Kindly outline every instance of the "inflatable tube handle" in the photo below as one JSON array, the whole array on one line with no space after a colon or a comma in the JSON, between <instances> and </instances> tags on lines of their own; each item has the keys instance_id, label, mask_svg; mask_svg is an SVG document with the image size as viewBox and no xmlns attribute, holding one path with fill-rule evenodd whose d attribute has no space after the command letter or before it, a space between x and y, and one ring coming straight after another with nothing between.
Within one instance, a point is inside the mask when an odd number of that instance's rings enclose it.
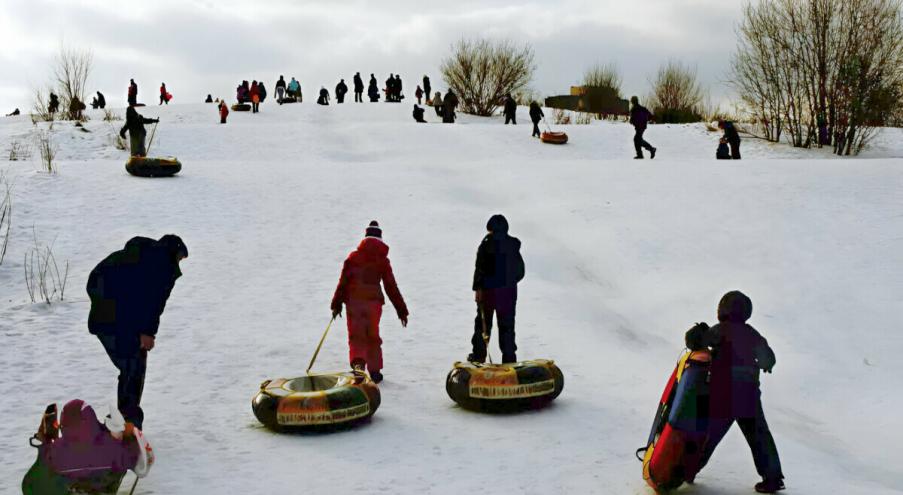
<instances>
[{"instance_id":1,"label":"inflatable tube handle","mask_svg":"<svg viewBox=\"0 0 903 495\"><path fill-rule=\"evenodd\" d=\"M644 460L643 456L640 456L641 451L644 455L647 450L648 452L648 445L647 447L643 447L636 450L635 455L640 462L643 462Z\"/></svg>"},{"instance_id":2,"label":"inflatable tube handle","mask_svg":"<svg viewBox=\"0 0 903 495\"><path fill-rule=\"evenodd\" d=\"M326 328L312 357L306 372L309 375L312 368L319 353L332 324L335 320L335 316L333 316Z\"/></svg>"}]
</instances>

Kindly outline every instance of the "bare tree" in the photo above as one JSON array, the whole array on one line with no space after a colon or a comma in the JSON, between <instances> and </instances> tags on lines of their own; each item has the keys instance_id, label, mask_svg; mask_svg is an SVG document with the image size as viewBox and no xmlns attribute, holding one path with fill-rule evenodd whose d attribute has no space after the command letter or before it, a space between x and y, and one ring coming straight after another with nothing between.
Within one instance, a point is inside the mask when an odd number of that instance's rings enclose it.
<instances>
[{"instance_id":1,"label":"bare tree","mask_svg":"<svg viewBox=\"0 0 903 495\"><path fill-rule=\"evenodd\" d=\"M672 60L659 68L655 78L652 82L652 93L650 97L650 104L658 122L682 123L701 121L700 106L704 98L703 90L698 81L696 69L688 66L679 61Z\"/></svg>"},{"instance_id":2,"label":"bare tree","mask_svg":"<svg viewBox=\"0 0 903 495\"><path fill-rule=\"evenodd\" d=\"M53 63L53 74L60 92L62 107L69 115L70 120L79 120L81 116L81 111L70 110L72 101L76 99L84 105L86 87L93 65L93 53L90 49L68 48L62 43L60 49Z\"/></svg>"},{"instance_id":3,"label":"bare tree","mask_svg":"<svg viewBox=\"0 0 903 495\"><path fill-rule=\"evenodd\" d=\"M451 55L442 62L441 71L446 84L458 94L464 112L482 116L492 115L497 109L506 94L515 94L526 87L531 80L535 70L534 53L529 44L518 46L509 41L471 40L462 39L453 47Z\"/></svg>"},{"instance_id":4,"label":"bare tree","mask_svg":"<svg viewBox=\"0 0 903 495\"><path fill-rule=\"evenodd\" d=\"M622 78L616 64L610 63L605 65L599 64L594 65L585 71L583 79L583 85L587 87L600 88L609 90L618 97L622 97Z\"/></svg>"}]
</instances>

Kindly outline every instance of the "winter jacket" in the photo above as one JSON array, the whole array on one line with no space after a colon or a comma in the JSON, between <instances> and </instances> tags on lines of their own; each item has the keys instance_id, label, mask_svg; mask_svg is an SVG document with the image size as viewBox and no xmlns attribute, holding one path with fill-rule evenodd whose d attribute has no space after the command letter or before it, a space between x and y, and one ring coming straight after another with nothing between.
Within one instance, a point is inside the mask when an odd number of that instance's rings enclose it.
<instances>
[{"instance_id":1,"label":"winter jacket","mask_svg":"<svg viewBox=\"0 0 903 495\"><path fill-rule=\"evenodd\" d=\"M168 235L158 241L143 237L135 237L128 241L123 249L111 254L97 265L90 274L86 288L91 301L91 306L88 322L89 331L93 334L113 335L117 336L117 345L123 353L137 350L140 334L156 336L160 318L175 282L181 275L177 259L177 255L187 256L187 250L179 237Z\"/></svg>"},{"instance_id":2,"label":"winter jacket","mask_svg":"<svg viewBox=\"0 0 903 495\"><path fill-rule=\"evenodd\" d=\"M725 121L723 125L724 134L723 136L725 140L729 143L737 144L741 140L738 132L735 127L733 122L729 121Z\"/></svg>"},{"instance_id":3,"label":"winter jacket","mask_svg":"<svg viewBox=\"0 0 903 495\"><path fill-rule=\"evenodd\" d=\"M421 122L425 121L424 116L425 110L419 106L415 105L412 113L413 117L417 122Z\"/></svg>"},{"instance_id":4,"label":"winter jacket","mask_svg":"<svg viewBox=\"0 0 903 495\"><path fill-rule=\"evenodd\" d=\"M507 97L504 104L504 116L513 116L516 114L517 104L515 100L511 97Z\"/></svg>"},{"instance_id":5,"label":"winter jacket","mask_svg":"<svg viewBox=\"0 0 903 495\"><path fill-rule=\"evenodd\" d=\"M356 74L354 77L353 81L354 87L354 91L358 93L362 93L364 89L364 84L360 75Z\"/></svg>"},{"instance_id":6,"label":"winter jacket","mask_svg":"<svg viewBox=\"0 0 903 495\"><path fill-rule=\"evenodd\" d=\"M648 123L652 116L651 112L640 104L634 104L630 111L630 123L638 130L643 130L647 128Z\"/></svg>"},{"instance_id":7,"label":"winter jacket","mask_svg":"<svg viewBox=\"0 0 903 495\"><path fill-rule=\"evenodd\" d=\"M259 87L257 83L253 83L250 88L249 95L252 99L256 96L260 99L260 92Z\"/></svg>"},{"instance_id":8,"label":"winter jacket","mask_svg":"<svg viewBox=\"0 0 903 495\"><path fill-rule=\"evenodd\" d=\"M293 78L291 82L289 83L288 90L294 92L292 93L296 93L299 92L301 88L299 82Z\"/></svg>"},{"instance_id":9,"label":"winter jacket","mask_svg":"<svg viewBox=\"0 0 903 495\"><path fill-rule=\"evenodd\" d=\"M492 232L485 236L478 249L473 280L473 290L507 288L515 287L525 276L525 270L524 261L520 252L521 242L517 238L509 236L506 232Z\"/></svg>"},{"instance_id":10,"label":"winter jacket","mask_svg":"<svg viewBox=\"0 0 903 495\"><path fill-rule=\"evenodd\" d=\"M344 81L340 81L337 85L335 89L335 93L337 97L345 95L348 91L348 88Z\"/></svg>"},{"instance_id":11,"label":"winter jacket","mask_svg":"<svg viewBox=\"0 0 903 495\"><path fill-rule=\"evenodd\" d=\"M339 281L332 300L331 307L333 311L340 311L343 304L347 304L352 301L373 301L385 305L385 298L380 283L385 287L385 291L393 305L399 318L406 318L409 314L406 305L397 285L390 262L388 258L389 247L380 239L373 237L367 237L362 240L357 249L348 256L344 263Z\"/></svg>"},{"instance_id":12,"label":"winter jacket","mask_svg":"<svg viewBox=\"0 0 903 495\"><path fill-rule=\"evenodd\" d=\"M126 115L126 121L120 131L120 136L125 140L125 133L127 130L131 136L141 136L146 135L146 130L143 125L158 122L158 120L146 118L138 114L134 107L131 106L127 108Z\"/></svg>"},{"instance_id":13,"label":"winter jacket","mask_svg":"<svg viewBox=\"0 0 903 495\"><path fill-rule=\"evenodd\" d=\"M440 93L438 92L437 91L432 100L433 106L438 108L439 107L443 107L444 103Z\"/></svg>"},{"instance_id":14,"label":"winter jacket","mask_svg":"<svg viewBox=\"0 0 903 495\"><path fill-rule=\"evenodd\" d=\"M429 97L431 90L431 85L429 77L425 76L424 75L423 82L423 88L424 94L428 97Z\"/></svg>"},{"instance_id":15,"label":"winter jacket","mask_svg":"<svg viewBox=\"0 0 903 495\"><path fill-rule=\"evenodd\" d=\"M454 112L459 103L458 98L452 90L449 90L446 94L445 99L444 97L443 103L446 112Z\"/></svg>"},{"instance_id":16,"label":"winter jacket","mask_svg":"<svg viewBox=\"0 0 903 495\"><path fill-rule=\"evenodd\" d=\"M105 97L101 92L97 92L97 102L98 108L103 109L105 108L106 104Z\"/></svg>"},{"instance_id":17,"label":"winter jacket","mask_svg":"<svg viewBox=\"0 0 903 495\"><path fill-rule=\"evenodd\" d=\"M263 83L261 82L259 83L258 84L258 89L259 99L261 103L264 102L267 96L267 91Z\"/></svg>"},{"instance_id":18,"label":"winter jacket","mask_svg":"<svg viewBox=\"0 0 903 495\"><path fill-rule=\"evenodd\" d=\"M533 103L530 107L529 113L533 123L538 123L544 118L544 114L538 104Z\"/></svg>"},{"instance_id":19,"label":"winter jacket","mask_svg":"<svg viewBox=\"0 0 903 495\"><path fill-rule=\"evenodd\" d=\"M286 83L284 79L281 76L275 85L275 89L276 87L277 89L281 87L284 88L286 88Z\"/></svg>"}]
</instances>

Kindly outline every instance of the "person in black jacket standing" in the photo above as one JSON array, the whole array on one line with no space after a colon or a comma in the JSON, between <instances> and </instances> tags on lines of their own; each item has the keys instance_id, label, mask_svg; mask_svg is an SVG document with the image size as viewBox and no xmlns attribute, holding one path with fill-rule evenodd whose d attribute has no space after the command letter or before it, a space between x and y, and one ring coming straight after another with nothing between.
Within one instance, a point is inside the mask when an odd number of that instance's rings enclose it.
<instances>
[{"instance_id":1,"label":"person in black jacket standing","mask_svg":"<svg viewBox=\"0 0 903 495\"><path fill-rule=\"evenodd\" d=\"M120 136L125 140L125 131L129 132L131 156L146 156L145 140L146 134L146 130L143 124L158 123L160 119L148 119L137 113L134 106L128 106L126 113L126 121L120 132Z\"/></svg>"},{"instance_id":2,"label":"person in black jacket standing","mask_svg":"<svg viewBox=\"0 0 903 495\"><path fill-rule=\"evenodd\" d=\"M344 80L342 78L335 88L336 103L341 105L344 101L344 95L348 92L348 88Z\"/></svg>"},{"instance_id":3,"label":"person in black jacket standing","mask_svg":"<svg viewBox=\"0 0 903 495\"><path fill-rule=\"evenodd\" d=\"M504 107L505 123L506 125L510 123L516 125L516 114L517 104L510 94L511 93L507 93L504 102Z\"/></svg>"},{"instance_id":4,"label":"person in black jacket standing","mask_svg":"<svg viewBox=\"0 0 903 495\"><path fill-rule=\"evenodd\" d=\"M544 118L544 114L542 110L537 102L533 101L530 106L529 114L531 118L533 124L533 128L532 137L541 137L541 132L537 124Z\"/></svg>"},{"instance_id":5,"label":"person in black jacket standing","mask_svg":"<svg viewBox=\"0 0 903 495\"><path fill-rule=\"evenodd\" d=\"M181 276L179 262L188 256L187 248L178 236L169 234L155 240L143 237L135 237L128 241L123 249L110 254L91 271L86 288L91 301L91 308L88 320L89 331L99 339L111 360L119 371L118 384L118 408L126 420L142 429L144 415L140 405L144 384L148 352L153 350L161 316L176 280Z\"/></svg>"},{"instance_id":6,"label":"person in black jacket standing","mask_svg":"<svg viewBox=\"0 0 903 495\"><path fill-rule=\"evenodd\" d=\"M363 102L362 96L364 89L364 84L359 72L357 72L353 79L355 98L355 102Z\"/></svg>"},{"instance_id":7,"label":"person in black jacket standing","mask_svg":"<svg viewBox=\"0 0 903 495\"><path fill-rule=\"evenodd\" d=\"M774 493L784 488L783 474L776 445L765 418L761 402L760 371L770 374L776 363L775 354L764 337L746 322L752 315L752 301L740 291L731 291L724 295L719 303L717 312L719 323L711 328L700 322L685 334L685 343L690 350L712 349L712 358L709 374L709 385L710 389L708 439L702 453L700 468L705 466L718 444L734 423L738 424L751 450L756 468L763 481L755 485L755 490L760 493Z\"/></svg>"},{"instance_id":8,"label":"person in black jacket standing","mask_svg":"<svg viewBox=\"0 0 903 495\"><path fill-rule=\"evenodd\" d=\"M638 103L638 97L631 97L630 122L635 128L635 133L634 142L636 153L635 159L644 159L642 149L645 148L650 152L650 158L654 160L657 149L644 140L643 135L652 116L651 112L643 106Z\"/></svg>"},{"instance_id":9,"label":"person in black jacket standing","mask_svg":"<svg viewBox=\"0 0 903 495\"><path fill-rule=\"evenodd\" d=\"M524 261L520 253L521 242L516 238L508 235L508 222L502 214L496 214L491 217L487 224L488 233L482 241L478 249L474 272L473 287L477 309L474 332L471 343L473 351L468 357L469 362L485 362L487 352L484 331L487 339L491 332L493 313L498 321L499 339L503 363L516 363L515 322L515 312L517 297L517 285L525 275Z\"/></svg>"},{"instance_id":10,"label":"person in black jacket standing","mask_svg":"<svg viewBox=\"0 0 903 495\"><path fill-rule=\"evenodd\" d=\"M426 74L423 77L423 84L422 88L428 105L430 100L432 96L431 89L431 83L429 78Z\"/></svg>"},{"instance_id":11,"label":"person in black jacket standing","mask_svg":"<svg viewBox=\"0 0 903 495\"><path fill-rule=\"evenodd\" d=\"M740 150L740 142L741 140L738 132L733 122L730 121L720 120L717 126L724 131L723 139L727 142L730 148L730 155L731 159L737 160L741 159Z\"/></svg>"}]
</instances>

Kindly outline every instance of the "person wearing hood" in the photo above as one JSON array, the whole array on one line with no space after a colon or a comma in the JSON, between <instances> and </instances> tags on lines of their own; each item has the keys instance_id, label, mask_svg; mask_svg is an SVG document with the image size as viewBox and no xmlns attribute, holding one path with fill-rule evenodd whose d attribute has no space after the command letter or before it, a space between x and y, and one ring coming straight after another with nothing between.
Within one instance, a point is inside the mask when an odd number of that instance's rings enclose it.
<instances>
[{"instance_id":1,"label":"person wearing hood","mask_svg":"<svg viewBox=\"0 0 903 495\"><path fill-rule=\"evenodd\" d=\"M746 322L752 315L752 301L740 291L731 291L724 295L718 305L717 314L719 323L711 327L704 323L697 324L685 334L685 344L691 350L711 349L712 359L709 370L710 397L708 439L702 453L700 469L705 466L718 444L734 423L738 424L751 450L756 468L763 481L755 485L755 490L760 493L773 493L784 488L783 474L777 448L765 418L761 400L760 371L771 373L776 363L775 354L764 337Z\"/></svg>"},{"instance_id":2,"label":"person wearing hood","mask_svg":"<svg viewBox=\"0 0 903 495\"><path fill-rule=\"evenodd\" d=\"M444 109L444 103L440 92L438 90L433 97L432 102L435 110L438 117L443 117Z\"/></svg>"},{"instance_id":3,"label":"person wearing hood","mask_svg":"<svg viewBox=\"0 0 903 495\"><path fill-rule=\"evenodd\" d=\"M505 118L505 125L511 123L516 126L516 116L517 104L513 97L508 93L505 98L504 103L504 107L503 111Z\"/></svg>"},{"instance_id":4,"label":"person wearing hood","mask_svg":"<svg viewBox=\"0 0 903 495\"><path fill-rule=\"evenodd\" d=\"M530 107L529 114L531 118L533 124L533 128L532 137L541 137L541 133L538 124L544 117L544 113L539 105L536 101L532 101Z\"/></svg>"},{"instance_id":5,"label":"person wearing hood","mask_svg":"<svg viewBox=\"0 0 903 495\"><path fill-rule=\"evenodd\" d=\"M449 88L443 101L443 123L454 123L456 119L456 109L459 103L458 98L451 88Z\"/></svg>"},{"instance_id":6,"label":"person wearing hood","mask_svg":"<svg viewBox=\"0 0 903 495\"><path fill-rule=\"evenodd\" d=\"M353 81L355 98L355 102L363 102L363 98L364 84L359 72L357 72L354 77Z\"/></svg>"},{"instance_id":7,"label":"person wearing hood","mask_svg":"<svg viewBox=\"0 0 903 495\"><path fill-rule=\"evenodd\" d=\"M481 363L485 362L487 353L485 335L487 339L491 333L494 314L498 322L499 340L503 363L516 363L515 319L517 296L517 284L525 277L525 266L520 250L521 244L520 240L508 234L509 226L506 218L500 214L495 214L489 220L486 227L488 232L481 242L477 252L472 288L474 292L477 306L477 313L472 340L472 352L468 357L468 361Z\"/></svg>"},{"instance_id":8,"label":"person wearing hood","mask_svg":"<svg viewBox=\"0 0 903 495\"><path fill-rule=\"evenodd\" d=\"M290 97L301 98L301 90L300 83L293 77L292 77L287 89L287 95Z\"/></svg>"},{"instance_id":9,"label":"person wearing hood","mask_svg":"<svg viewBox=\"0 0 903 495\"><path fill-rule=\"evenodd\" d=\"M279 80L275 83L275 87L277 102L281 103L281 101L285 96L286 89L287 85L283 75L279 75Z\"/></svg>"},{"instance_id":10,"label":"person wearing hood","mask_svg":"<svg viewBox=\"0 0 903 495\"><path fill-rule=\"evenodd\" d=\"M382 230L376 220L370 222L365 231L366 236L355 251L350 254L344 262L339 281L332 300L331 307L333 319L342 315L343 304L347 311L346 315L350 349L349 358L352 369L363 370L365 366L372 379L378 383L382 380L383 357L381 347L382 341L379 334L379 325L385 300L382 287L392 304L403 327L407 326L409 314L408 309L397 285L388 255L389 247L382 239Z\"/></svg>"},{"instance_id":11,"label":"person wearing hood","mask_svg":"<svg viewBox=\"0 0 903 495\"><path fill-rule=\"evenodd\" d=\"M179 264L188 254L187 248L179 236L168 234L158 240L142 237L134 237L127 242L124 248L109 255L91 271L86 287L91 303L88 325L89 332L99 339L110 359L119 371L118 384L118 408L126 420L142 429L144 415L140 405L143 392L148 352L154 348L162 313L176 281L181 275Z\"/></svg>"},{"instance_id":12,"label":"person wearing hood","mask_svg":"<svg viewBox=\"0 0 903 495\"><path fill-rule=\"evenodd\" d=\"M320 105L328 106L329 104L329 95L328 91L325 87L321 87L321 88L317 102Z\"/></svg>"},{"instance_id":13,"label":"person wearing hood","mask_svg":"<svg viewBox=\"0 0 903 495\"><path fill-rule=\"evenodd\" d=\"M338 104L342 104L344 101L344 95L348 92L348 88L344 80L342 78L335 88L336 102Z\"/></svg>"},{"instance_id":14,"label":"person wearing hood","mask_svg":"<svg viewBox=\"0 0 903 495\"><path fill-rule=\"evenodd\" d=\"M129 133L131 156L137 156L141 157L146 156L145 140L146 136L146 130L143 124L158 123L160 119L152 119L146 118L137 113L134 106L128 106L126 113L126 119L124 124L120 131L120 135L124 140L126 131Z\"/></svg>"},{"instance_id":15,"label":"person wearing hood","mask_svg":"<svg viewBox=\"0 0 903 495\"><path fill-rule=\"evenodd\" d=\"M259 113L260 93L258 83L255 79L251 84L249 95L252 106L252 113Z\"/></svg>"},{"instance_id":16,"label":"person wearing hood","mask_svg":"<svg viewBox=\"0 0 903 495\"><path fill-rule=\"evenodd\" d=\"M371 76L369 81L368 90L368 96L371 102L376 102L379 100L380 96L378 85L375 75L371 73Z\"/></svg>"},{"instance_id":17,"label":"person wearing hood","mask_svg":"<svg viewBox=\"0 0 903 495\"><path fill-rule=\"evenodd\" d=\"M224 100L219 103L219 108L218 108L220 116L220 124L227 124L227 118L229 114L229 108Z\"/></svg>"},{"instance_id":18,"label":"person wearing hood","mask_svg":"<svg viewBox=\"0 0 903 495\"><path fill-rule=\"evenodd\" d=\"M723 135L722 140L728 144L730 148L730 158L736 160L741 159L740 150L740 144L741 140L738 132L733 122L724 120L719 120L718 124L718 128L723 130L724 134Z\"/></svg>"}]
</instances>

